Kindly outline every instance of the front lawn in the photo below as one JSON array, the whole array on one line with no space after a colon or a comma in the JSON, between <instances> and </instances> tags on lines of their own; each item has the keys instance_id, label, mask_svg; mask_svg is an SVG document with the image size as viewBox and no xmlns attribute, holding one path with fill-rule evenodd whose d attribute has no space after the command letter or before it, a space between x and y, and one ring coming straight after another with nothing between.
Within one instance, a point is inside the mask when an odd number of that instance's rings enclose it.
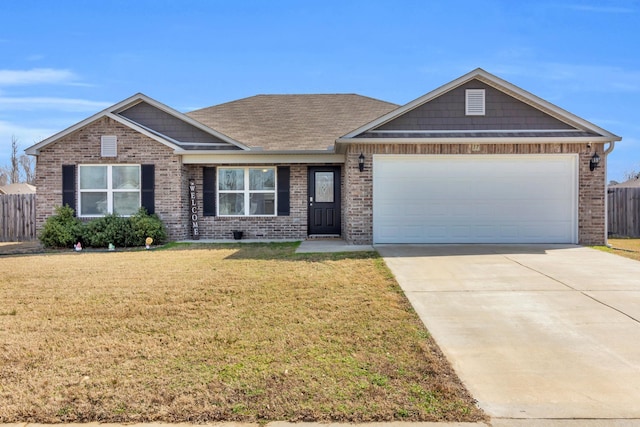
<instances>
[{"instance_id":1,"label":"front lawn","mask_svg":"<svg viewBox=\"0 0 640 427\"><path fill-rule=\"evenodd\" d=\"M474 421L484 419L419 320L383 262L375 253L294 255L295 244L175 245L169 249L148 251L60 253L34 256L0 257L0 423L37 422L188 422L289 420L294 421Z\"/></svg>"},{"instance_id":2,"label":"front lawn","mask_svg":"<svg viewBox=\"0 0 640 427\"><path fill-rule=\"evenodd\" d=\"M611 247L597 247L598 249L625 257L640 261L640 239L622 238L609 238L608 242Z\"/></svg>"}]
</instances>

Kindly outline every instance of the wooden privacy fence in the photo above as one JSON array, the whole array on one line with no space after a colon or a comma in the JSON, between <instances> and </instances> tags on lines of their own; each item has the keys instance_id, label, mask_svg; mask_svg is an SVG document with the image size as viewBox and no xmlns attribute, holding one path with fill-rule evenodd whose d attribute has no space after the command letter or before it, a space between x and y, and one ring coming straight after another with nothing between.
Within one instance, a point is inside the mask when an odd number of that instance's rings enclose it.
<instances>
[{"instance_id":1,"label":"wooden privacy fence","mask_svg":"<svg viewBox=\"0 0 640 427\"><path fill-rule=\"evenodd\" d=\"M623 187L619 188L611 188L607 190L608 204L608 234L613 237L640 237L640 187Z\"/></svg>"},{"instance_id":2,"label":"wooden privacy fence","mask_svg":"<svg viewBox=\"0 0 640 427\"><path fill-rule=\"evenodd\" d=\"M0 241L8 242L36 240L36 229L35 225L36 219L35 194L12 194L8 195L0 195Z\"/></svg>"}]
</instances>

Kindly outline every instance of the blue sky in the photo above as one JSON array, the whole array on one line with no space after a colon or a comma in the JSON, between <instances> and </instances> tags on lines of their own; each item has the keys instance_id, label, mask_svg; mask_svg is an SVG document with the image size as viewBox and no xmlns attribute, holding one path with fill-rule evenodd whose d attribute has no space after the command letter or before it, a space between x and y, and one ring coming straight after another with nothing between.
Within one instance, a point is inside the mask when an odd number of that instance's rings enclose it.
<instances>
[{"instance_id":1,"label":"blue sky","mask_svg":"<svg viewBox=\"0 0 640 427\"><path fill-rule=\"evenodd\" d=\"M400 104L404 104L468 72L480 67L624 138L609 157L608 179L622 180L626 172L640 171L640 0L542 0L538 1L394 0L383 1L241 0L106 0L6 1L0 3L0 166L8 163L11 137L17 137L21 150L139 91L182 112L258 94L311 93L356 93Z\"/></svg>"}]
</instances>

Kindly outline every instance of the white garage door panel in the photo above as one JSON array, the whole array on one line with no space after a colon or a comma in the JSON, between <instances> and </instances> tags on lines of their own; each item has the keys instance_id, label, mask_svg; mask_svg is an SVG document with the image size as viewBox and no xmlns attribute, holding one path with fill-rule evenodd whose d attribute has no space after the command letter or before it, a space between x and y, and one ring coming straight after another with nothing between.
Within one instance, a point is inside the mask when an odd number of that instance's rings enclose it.
<instances>
[{"instance_id":1,"label":"white garage door panel","mask_svg":"<svg viewBox=\"0 0 640 427\"><path fill-rule=\"evenodd\" d=\"M577 243L577 155L508 155L430 156L374 155L373 200L374 243Z\"/></svg>"}]
</instances>

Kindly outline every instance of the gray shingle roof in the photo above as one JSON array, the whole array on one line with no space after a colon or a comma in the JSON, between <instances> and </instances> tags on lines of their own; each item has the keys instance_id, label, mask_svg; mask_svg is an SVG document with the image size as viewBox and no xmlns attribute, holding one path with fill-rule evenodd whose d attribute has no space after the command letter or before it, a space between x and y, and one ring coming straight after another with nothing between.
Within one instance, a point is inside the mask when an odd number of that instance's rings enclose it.
<instances>
[{"instance_id":1,"label":"gray shingle roof","mask_svg":"<svg viewBox=\"0 0 640 427\"><path fill-rule=\"evenodd\" d=\"M311 94L307 95L258 95L186 113L186 115L231 138L252 148L261 147L265 150L326 150L329 146L333 146L336 139L365 124L397 108L398 105L355 94Z\"/></svg>"}]
</instances>

